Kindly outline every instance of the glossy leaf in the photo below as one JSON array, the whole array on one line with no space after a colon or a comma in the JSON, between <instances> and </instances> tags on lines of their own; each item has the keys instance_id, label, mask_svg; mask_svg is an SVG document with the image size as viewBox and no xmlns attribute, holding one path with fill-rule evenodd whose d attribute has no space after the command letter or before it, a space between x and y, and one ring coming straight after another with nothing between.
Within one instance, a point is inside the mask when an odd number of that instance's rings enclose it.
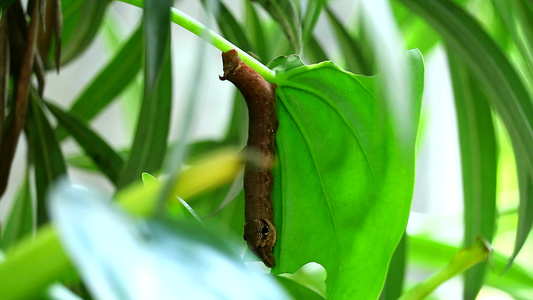
<instances>
[{"instance_id":1,"label":"glossy leaf","mask_svg":"<svg viewBox=\"0 0 533 300\"><path fill-rule=\"evenodd\" d=\"M42 101L34 90L31 90L30 103L26 128L26 133L28 137L29 148L34 162L35 181L37 201L37 225L39 226L47 222L48 218L46 210L46 195L51 184L60 177L66 175L66 168L61 150L58 141L49 121L44 113L42 105Z\"/></svg>"},{"instance_id":2,"label":"glossy leaf","mask_svg":"<svg viewBox=\"0 0 533 300\"><path fill-rule=\"evenodd\" d=\"M229 240L224 241L215 234L198 225L185 223L173 224L156 220L146 221L133 220L99 196L83 188L69 186L64 183L51 195L51 212L63 244L95 298L104 299L142 299L149 298L162 299L195 298L204 299L215 298L238 299L284 299L288 297L283 289L270 277L245 266Z\"/></svg>"},{"instance_id":3,"label":"glossy leaf","mask_svg":"<svg viewBox=\"0 0 533 300\"><path fill-rule=\"evenodd\" d=\"M533 174L533 121L533 102L520 77L502 51L473 18L462 9L451 1L447 0L398 0L414 11L419 14L440 33L450 46L451 54L460 57L476 77L489 97L492 107L501 117L511 138L515 154L520 162L518 168L525 168L529 174ZM531 227L519 227L519 233L527 235L531 229ZM527 201L527 207L533 207L533 198L521 198L520 201ZM527 224L527 222L519 221L519 224ZM516 254L521 249L515 249Z\"/></svg>"},{"instance_id":4,"label":"glossy leaf","mask_svg":"<svg viewBox=\"0 0 533 300\"><path fill-rule=\"evenodd\" d=\"M74 115L64 111L48 101L47 106L52 113L61 125L66 128L83 150L87 153L98 168L112 183L116 185L124 162L122 157L116 152L96 133L92 130L82 121Z\"/></svg>"},{"instance_id":5,"label":"glossy leaf","mask_svg":"<svg viewBox=\"0 0 533 300\"><path fill-rule=\"evenodd\" d=\"M462 62L457 59L452 55L448 55L449 63L453 84L461 150L464 203L464 245L471 245L479 235L491 243L494 235L496 220L496 192L497 170L497 146L491 112L487 98L479 84ZM487 267L486 263L482 263L470 269L465 274L464 299L475 299L481 288Z\"/></svg>"},{"instance_id":6,"label":"glossy leaf","mask_svg":"<svg viewBox=\"0 0 533 300\"><path fill-rule=\"evenodd\" d=\"M122 187L140 178L142 172L156 172L161 167L167 148L167 139L170 123L170 116L172 97L172 82L170 48L170 0L145 2L144 13L145 71L144 96L130 156L122 172L118 187Z\"/></svg>"},{"instance_id":7,"label":"glossy leaf","mask_svg":"<svg viewBox=\"0 0 533 300\"><path fill-rule=\"evenodd\" d=\"M291 45L292 49L296 54L300 53L302 42L301 26L297 11L293 2L293 0L252 0L260 3L265 9L280 26L283 30Z\"/></svg>"},{"instance_id":8,"label":"glossy leaf","mask_svg":"<svg viewBox=\"0 0 533 300\"><path fill-rule=\"evenodd\" d=\"M33 214L32 199L29 182L29 177L26 173L25 179L20 188L17 196L14 201L14 203L9 216L5 225L2 229L3 231L0 240L0 249L7 250L18 241L32 233L33 229Z\"/></svg>"},{"instance_id":9,"label":"glossy leaf","mask_svg":"<svg viewBox=\"0 0 533 300\"><path fill-rule=\"evenodd\" d=\"M341 69L330 61L306 66L294 56L287 57L271 64L276 73L276 90L279 127L276 140L280 166L274 170L275 179L274 190L275 223L277 227L278 236L275 252L277 266L273 271L277 273L294 272L308 262L317 262L327 270L327 298L377 298L382 288L390 260L407 224L414 180L414 149L423 85L423 64L421 54L415 50L407 52L406 61L410 68L413 89L411 103L414 118L407 128L393 128L390 115L382 107L384 100L377 97L374 88L375 77L357 76ZM399 140L399 136L412 137L412 140ZM398 134L400 130L409 131L402 135Z\"/></svg>"},{"instance_id":10,"label":"glossy leaf","mask_svg":"<svg viewBox=\"0 0 533 300\"><path fill-rule=\"evenodd\" d=\"M128 41L124 43L123 47L117 52L115 56L102 70L84 90L73 103L70 112L75 115L83 121L87 122L91 120L114 100L129 84L137 75L141 67L142 57L142 26L139 26L137 30L132 34ZM66 129L59 127L57 130L58 136L62 139L66 137L67 133Z\"/></svg>"}]
</instances>

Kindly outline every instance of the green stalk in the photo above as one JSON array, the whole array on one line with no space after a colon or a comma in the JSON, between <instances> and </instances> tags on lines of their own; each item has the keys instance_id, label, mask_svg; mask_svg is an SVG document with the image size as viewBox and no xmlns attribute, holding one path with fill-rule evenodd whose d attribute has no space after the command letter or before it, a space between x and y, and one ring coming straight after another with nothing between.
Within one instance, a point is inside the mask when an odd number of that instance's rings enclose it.
<instances>
[{"instance_id":1,"label":"green stalk","mask_svg":"<svg viewBox=\"0 0 533 300\"><path fill-rule=\"evenodd\" d=\"M458 252L446 267L426 280L419 283L409 290L398 299L401 300L414 300L423 299L432 293L435 289L448 280L467 270L473 266L481 262L486 260L489 256L491 249L489 245L479 238L478 237L473 245Z\"/></svg>"},{"instance_id":2,"label":"green stalk","mask_svg":"<svg viewBox=\"0 0 533 300\"><path fill-rule=\"evenodd\" d=\"M266 80L271 83L275 83L275 76L274 72L253 57L236 46L198 21L177 9L172 7L171 10L171 21L203 39L215 47L224 52L234 49L239 53L241 60L257 72ZM120 0L120 1L139 7L143 6L143 0Z\"/></svg>"}]
</instances>

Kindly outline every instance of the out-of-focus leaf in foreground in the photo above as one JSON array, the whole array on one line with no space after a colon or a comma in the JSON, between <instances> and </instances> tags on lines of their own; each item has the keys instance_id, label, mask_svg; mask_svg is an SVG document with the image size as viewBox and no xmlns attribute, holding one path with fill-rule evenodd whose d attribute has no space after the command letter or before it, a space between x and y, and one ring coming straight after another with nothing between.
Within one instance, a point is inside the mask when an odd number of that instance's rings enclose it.
<instances>
[{"instance_id":1,"label":"out-of-focus leaf in foreground","mask_svg":"<svg viewBox=\"0 0 533 300\"><path fill-rule=\"evenodd\" d=\"M306 66L294 55L273 62L271 66L276 72L276 90L279 125L277 136L277 148L279 155L279 166L275 168L274 203L278 240L275 250L277 264L274 273L292 273L308 262L317 262L327 270L327 298L355 298L366 299L377 298L383 286L389 262L406 226L409 213L414 180L414 148L423 87L424 68L422 58L418 50L408 51L404 58L410 69L412 91L410 103L414 117L406 128L393 128L390 113L383 106L384 101L375 94L374 85L377 77L357 76L343 70L331 62ZM400 136L410 138L400 141Z\"/></svg>"},{"instance_id":2,"label":"out-of-focus leaf in foreground","mask_svg":"<svg viewBox=\"0 0 533 300\"><path fill-rule=\"evenodd\" d=\"M132 219L100 196L80 187L73 186L65 182L56 188L51 195L50 210L63 245L95 298L102 299L175 299L192 298L205 299L216 298L239 299L284 299L288 297L283 289L270 277L245 266L230 242L224 241L204 228L193 223L172 224L157 220L141 221Z\"/></svg>"}]
</instances>

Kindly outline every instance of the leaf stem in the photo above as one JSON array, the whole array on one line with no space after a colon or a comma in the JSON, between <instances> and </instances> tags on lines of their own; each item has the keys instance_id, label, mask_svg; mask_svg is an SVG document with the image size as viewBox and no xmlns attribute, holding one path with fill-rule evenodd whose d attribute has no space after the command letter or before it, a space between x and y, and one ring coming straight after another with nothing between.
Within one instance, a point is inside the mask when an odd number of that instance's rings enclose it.
<instances>
[{"instance_id":1,"label":"leaf stem","mask_svg":"<svg viewBox=\"0 0 533 300\"><path fill-rule=\"evenodd\" d=\"M175 8L171 7L171 21L203 39L223 52L226 52L234 48L238 53L242 61L256 71L267 81L271 83L275 82L275 76L274 72L253 57L236 46L195 19ZM130 4L139 7L143 7L143 0L119 0L122 2Z\"/></svg>"}]
</instances>

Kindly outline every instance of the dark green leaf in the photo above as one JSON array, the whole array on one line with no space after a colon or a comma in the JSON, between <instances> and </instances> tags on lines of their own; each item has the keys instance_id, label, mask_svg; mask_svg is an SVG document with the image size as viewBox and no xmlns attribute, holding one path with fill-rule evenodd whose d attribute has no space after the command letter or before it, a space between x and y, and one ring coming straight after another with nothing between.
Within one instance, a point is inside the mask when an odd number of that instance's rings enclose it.
<instances>
[{"instance_id":1,"label":"dark green leaf","mask_svg":"<svg viewBox=\"0 0 533 300\"><path fill-rule=\"evenodd\" d=\"M413 117L402 136L392 126L391 115L381 107L384 100L377 97L373 88L375 77L356 76L341 69L330 61L315 65L296 67L294 62L290 71L276 74L276 90L279 127L276 139L280 166L274 169L274 193L275 220L278 236L275 252L277 265L273 271L277 273L294 272L307 262L317 262L327 270L327 298L373 299L378 297L384 283L389 262L407 224L414 180L414 149L423 85L423 62L419 51L408 51L406 63L410 68L412 92L413 98L409 104Z\"/></svg>"},{"instance_id":2,"label":"dark green leaf","mask_svg":"<svg viewBox=\"0 0 533 300\"><path fill-rule=\"evenodd\" d=\"M272 17L281 26L291 45L293 51L298 54L301 50L302 40L300 19L299 21L298 13L292 0L254 0L252 1L259 2Z\"/></svg>"},{"instance_id":3,"label":"dark green leaf","mask_svg":"<svg viewBox=\"0 0 533 300\"><path fill-rule=\"evenodd\" d=\"M352 38L344 26L334 14L328 7L326 10L328 16L331 24L336 34L337 40L341 49L342 49L346 63L347 70L359 74L368 75L372 75L372 70L368 65L360 46L356 40Z\"/></svg>"},{"instance_id":4,"label":"dark green leaf","mask_svg":"<svg viewBox=\"0 0 533 300\"><path fill-rule=\"evenodd\" d=\"M495 228L496 218L497 148L491 112L487 98L480 85L465 66L453 55L448 55L449 64L453 82L461 151L464 204L464 245L470 245L475 242L476 237L480 236L492 243ZM486 263L481 263L468 270L465 274L465 280L464 299L475 299L482 285L486 269Z\"/></svg>"},{"instance_id":5,"label":"dark green leaf","mask_svg":"<svg viewBox=\"0 0 533 300\"><path fill-rule=\"evenodd\" d=\"M137 75L141 67L142 57L142 26L139 26L122 48L109 63L94 79L76 99L71 107L70 112L78 117L83 121L87 122L91 120L116 98L124 89ZM57 130L58 135L62 140L66 135L66 129L59 127Z\"/></svg>"},{"instance_id":6,"label":"dark green leaf","mask_svg":"<svg viewBox=\"0 0 533 300\"><path fill-rule=\"evenodd\" d=\"M328 58L323 48L319 43L314 36L311 36L308 40L306 45L304 48L304 52L306 60L306 62L313 63L318 63L327 60Z\"/></svg>"},{"instance_id":7,"label":"dark green leaf","mask_svg":"<svg viewBox=\"0 0 533 300\"><path fill-rule=\"evenodd\" d=\"M209 2L215 2L213 1L203 0L201 1L205 9L211 10L210 13L213 13L217 22L217 24L221 31L223 36L228 40L244 51L254 51L245 33L245 31L239 22L235 18L229 9L225 5L224 3L218 0L212 5L208 5Z\"/></svg>"},{"instance_id":8,"label":"dark green leaf","mask_svg":"<svg viewBox=\"0 0 533 300\"><path fill-rule=\"evenodd\" d=\"M397 299L401 296L403 288L406 269L406 242L407 236L405 231L394 253L389 266L386 279L384 288L381 293L380 300L393 300Z\"/></svg>"},{"instance_id":9,"label":"dark green leaf","mask_svg":"<svg viewBox=\"0 0 533 300\"><path fill-rule=\"evenodd\" d=\"M290 279L280 276L276 276L276 280L285 288L285 290L289 292L293 299L319 300L325 299L314 291Z\"/></svg>"},{"instance_id":10,"label":"dark green leaf","mask_svg":"<svg viewBox=\"0 0 533 300\"><path fill-rule=\"evenodd\" d=\"M19 241L24 237L32 233L33 229L33 215L32 200L29 183L29 175L26 173L25 179L20 188L17 197L16 197L8 219L3 230L0 242L0 249L5 250Z\"/></svg>"},{"instance_id":11,"label":"dark green leaf","mask_svg":"<svg viewBox=\"0 0 533 300\"><path fill-rule=\"evenodd\" d=\"M525 167L528 173L533 174L533 126L533 102L520 77L498 45L494 42L475 20L460 7L448 0L398 0L419 14L440 33L450 46L451 54L460 57L470 69L482 86L488 96L493 108L501 117L511 138L515 153L520 162L517 166L518 170ZM527 201L531 203L532 199L521 198L520 201ZM531 228L523 228L522 233L529 232ZM519 221L519 224L526 224L526 222Z\"/></svg>"},{"instance_id":12,"label":"dark green leaf","mask_svg":"<svg viewBox=\"0 0 533 300\"><path fill-rule=\"evenodd\" d=\"M104 175L108 177L111 182L116 185L119 178L120 172L123 166L123 158L118 154L98 135L73 114L64 111L53 104L48 102L47 105L49 109L54 115L60 124L69 131L69 132L77 142L91 158L95 164Z\"/></svg>"},{"instance_id":13,"label":"dark green leaf","mask_svg":"<svg viewBox=\"0 0 533 300\"><path fill-rule=\"evenodd\" d=\"M30 102L26 127L26 133L28 137L28 143L34 163L35 183L36 187L37 205L37 224L39 226L47 222L48 218L46 207L46 194L51 184L60 177L66 174L66 168L58 141L54 132L42 108L42 101L34 90L31 90Z\"/></svg>"},{"instance_id":14,"label":"dark green leaf","mask_svg":"<svg viewBox=\"0 0 533 300\"><path fill-rule=\"evenodd\" d=\"M61 61L61 65L65 65L83 53L94 39L102 21L110 0L62 0L63 18L63 23Z\"/></svg>"},{"instance_id":15,"label":"dark green leaf","mask_svg":"<svg viewBox=\"0 0 533 300\"><path fill-rule=\"evenodd\" d=\"M168 0L150 1L145 3L143 16L144 20L145 66L144 96L130 156L123 171L117 187L122 187L140 178L142 172L154 173L158 171L164 159L167 147L167 138L169 130L172 95L172 82L170 48L170 8L172 1Z\"/></svg>"}]
</instances>

